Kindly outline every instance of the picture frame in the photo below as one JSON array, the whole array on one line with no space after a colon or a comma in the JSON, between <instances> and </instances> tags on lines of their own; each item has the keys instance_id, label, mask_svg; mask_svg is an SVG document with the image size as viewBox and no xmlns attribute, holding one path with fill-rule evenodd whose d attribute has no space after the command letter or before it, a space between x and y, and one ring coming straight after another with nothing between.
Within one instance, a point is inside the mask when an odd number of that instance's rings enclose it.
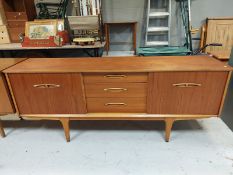
<instances>
[{"instance_id":1,"label":"picture frame","mask_svg":"<svg viewBox=\"0 0 233 175\"><path fill-rule=\"evenodd\" d=\"M27 37L30 39L49 39L49 37L58 35L57 34L57 22L58 21L54 20L43 21L45 20L41 21L26 22L25 35Z\"/></svg>"},{"instance_id":2,"label":"picture frame","mask_svg":"<svg viewBox=\"0 0 233 175\"><path fill-rule=\"evenodd\" d=\"M65 27L65 23L64 19L35 19L34 22L55 22L53 21L57 22L57 30L60 31L64 31Z\"/></svg>"}]
</instances>

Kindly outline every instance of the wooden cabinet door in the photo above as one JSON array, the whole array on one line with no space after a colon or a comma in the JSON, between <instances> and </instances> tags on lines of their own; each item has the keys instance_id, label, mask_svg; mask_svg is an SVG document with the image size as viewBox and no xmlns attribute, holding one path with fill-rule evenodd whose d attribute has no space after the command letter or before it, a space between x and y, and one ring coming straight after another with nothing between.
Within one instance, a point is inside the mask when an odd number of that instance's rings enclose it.
<instances>
[{"instance_id":1,"label":"wooden cabinet door","mask_svg":"<svg viewBox=\"0 0 233 175\"><path fill-rule=\"evenodd\" d=\"M10 74L8 75L17 105L20 114L75 114L86 113L86 106L84 94L83 89L82 76L78 72L73 74Z\"/></svg>"},{"instance_id":2,"label":"wooden cabinet door","mask_svg":"<svg viewBox=\"0 0 233 175\"><path fill-rule=\"evenodd\" d=\"M148 104L147 109L148 113L153 114L187 114L218 115L224 91L228 76L228 72L159 72L157 73L151 73L149 76Z\"/></svg>"},{"instance_id":3,"label":"wooden cabinet door","mask_svg":"<svg viewBox=\"0 0 233 175\"><path fill-rule=\"evenodd\" d=\"M7 114L14 113L14 109L12 105L12 102L10 98L9 92L7 88L5 79L1 73L0 75L0 114Z\"/></svg>"},{"instance_id":4,"label":"wooden cabinet door","mask_svg":"<svg viewBox=\"0 0 233 175\"><path fill-rule=\"evenodd\" d=\"M215 20L208 20L208 24L206 40L206 44L215 43L220 43L224 46L220 47L216 47L212 46L206 48L206 52L214 53L216 51L225 51L230 53L231 50L233 45L233 20L231 19L217 19Z\"/></svg>"}]
</instances>

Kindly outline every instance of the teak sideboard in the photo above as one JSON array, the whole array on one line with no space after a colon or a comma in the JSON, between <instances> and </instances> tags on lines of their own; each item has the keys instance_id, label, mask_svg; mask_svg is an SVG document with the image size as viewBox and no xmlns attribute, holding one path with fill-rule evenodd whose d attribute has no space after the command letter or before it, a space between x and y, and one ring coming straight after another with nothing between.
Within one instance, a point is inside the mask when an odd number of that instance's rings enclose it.
<instances>
[{"instance_id":1,"label":"teak sideboard","mask_svg":"<svg viewBox=\"0 0 233 175\"><path fill-rule=\"evenodd\" d=\"M212 117L218 117L221 113L228 84L232 69L231 67L209 56L172 56L170 57L129 57L95 58L38 58L28 59L4 71L6 75L16 109L20 116L26 119L31 119L58 120L62 123L65 133L67 141L70 141L69 126L69 120L161 120L165 121L166 141L169 141L171 129L174 121L181 120L187 120Z\"/></svg>"}]
</instances>

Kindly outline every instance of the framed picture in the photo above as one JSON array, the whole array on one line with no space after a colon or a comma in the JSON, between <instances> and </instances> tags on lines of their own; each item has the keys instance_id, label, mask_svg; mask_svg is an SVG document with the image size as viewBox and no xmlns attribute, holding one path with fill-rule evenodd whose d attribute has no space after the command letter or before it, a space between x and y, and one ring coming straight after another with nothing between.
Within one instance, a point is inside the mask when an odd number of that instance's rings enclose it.
<instances>
[{"instance_id":1,"label":"framed picture","mask_svg":"<svg viewBox=\"0 0 233 175\"><path fill-rule=\"evenodd\" d=\"M42 21L26 22L26 25L25 36L29 38L30 39L49 39L50 36L56 36L57 34L57 21L53 20L55 21Z\"/></svg>"},{"instance_id":2,"label":"framed picture","mask_svg":"<svg viewBox=\"0 0 233 175\"><path fill-rule=\"evenodd\" d=\"M64 31L65 27L65 26L64 22L65 23L64 19L36 19L33 21L38 22L57 22L57 30L60 31Z\"/></svg>"}]
</instances>

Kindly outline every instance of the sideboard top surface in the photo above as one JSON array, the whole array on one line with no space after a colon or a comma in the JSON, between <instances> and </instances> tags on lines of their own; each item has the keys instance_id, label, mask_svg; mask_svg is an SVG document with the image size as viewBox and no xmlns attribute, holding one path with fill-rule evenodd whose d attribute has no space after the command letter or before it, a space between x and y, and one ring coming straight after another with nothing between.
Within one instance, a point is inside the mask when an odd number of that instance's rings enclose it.
<instances>
[{"instance_id":1,"label":"sideboard top surface","mask_svg":"<svg viewBox=\"0 0 233 175\"><path fill-rule=\"evenodd\" d=\"M9 67L18 63L26 59L24 58L1 58L0 61L0 71L2 71L7 68L9 68Z\"/></svg>"},{"instance_id":2,"label":"sideboard top surface","mask_svg":"<svg viewBox=\"0 0 233 175\"><path fill-rule=\"evenodd\" d=\"M145 72L168 71L231 71L233 68L209 56L156 56L154 57L118 57L96 58L34 58L28 59L16 65L9 68L4 71L6 73L60 73L64 72L68 73L77 72Z\"/></svg>"}]
</instances>

